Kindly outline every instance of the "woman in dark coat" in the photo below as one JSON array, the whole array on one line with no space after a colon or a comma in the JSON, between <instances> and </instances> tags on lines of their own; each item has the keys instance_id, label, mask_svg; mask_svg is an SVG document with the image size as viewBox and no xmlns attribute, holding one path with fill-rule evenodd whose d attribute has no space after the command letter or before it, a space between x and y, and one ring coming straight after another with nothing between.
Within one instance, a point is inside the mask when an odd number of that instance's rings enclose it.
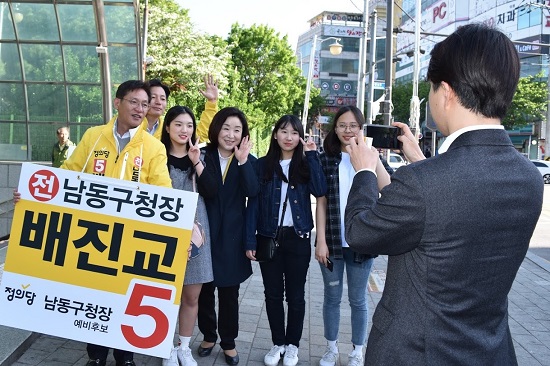
<instances>
[{"instance_id":1,"label":"woman in dark coat","mask_svg":"<svg viewBox=\"0 0 550 366\"><path fill-rule=\"evenodd\" d=\"M209 143L206 148L205 161L206 169L210 169L215 176L218 186L218 194L214 197L205 200L210 225L212 262L214 274L214 281L203 285L199 299L198 326L204 337L198 351L199 356L209 356L217 340L217 329L221 340L220 346L224 351L226 363L233 365L238 364L239 358L235 346L235 340L238 334L238 307L239 287L252 273L250 261L245 254L244 233L246 198L257 196L259 185L253 166L256 159L250 154L251 145L246 117L239 109L232 107L221 109L214 117L209 130ZM215 301L215 291L216 287L218 291L218 315L216 318Z\"/></svg>"}]
</instances>

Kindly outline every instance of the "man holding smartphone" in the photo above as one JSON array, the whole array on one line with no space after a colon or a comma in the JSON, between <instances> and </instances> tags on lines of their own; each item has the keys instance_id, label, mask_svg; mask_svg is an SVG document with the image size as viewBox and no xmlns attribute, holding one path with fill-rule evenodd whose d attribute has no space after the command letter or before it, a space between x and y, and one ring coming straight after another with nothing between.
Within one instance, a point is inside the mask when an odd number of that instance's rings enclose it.
<instances>
[{"instance_id":1,"label":"man holding smartphone","mask_svg":"<svg viewBox=\"0 0 550 366\"><path fill-rule=\"evenodd\" d=\"M438 128L447 138L436 157L425 159L407 124L393 123L405 133L397 138L402 142L405 155L413 163L400 168L393 174L391 182L379 194L375 170L379 154L366 146L362 138L347 146L356 172L345 213L346 239L351 248L361 253L388 255L387 279L383 294L374 314L365 360L367 365L518 365L508 323L507 296L524 257L541 211L544 185L540 174L533 165L516 151L501 123L513 98L519 78L519 58L513 43L501 31L479 24L470 24L461 27L433 48L427 76L431 84L429 100L432 114Z\"/></svg>"}]
</instances>

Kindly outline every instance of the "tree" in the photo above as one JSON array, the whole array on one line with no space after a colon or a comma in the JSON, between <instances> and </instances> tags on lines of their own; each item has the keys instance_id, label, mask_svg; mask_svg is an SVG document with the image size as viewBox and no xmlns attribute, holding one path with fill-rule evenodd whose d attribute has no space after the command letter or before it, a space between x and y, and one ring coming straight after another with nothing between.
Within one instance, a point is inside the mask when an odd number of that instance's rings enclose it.
<instances>
[{"instance_id":1,"label":"tree","mask_svg":"<svg viewBox=\"0 0 550 366\"><path fill-rule=\"evenodd\" d=\"M169 105L181 104L189 106L198 116L204 107L204 99L199 91L203 86L203 76L212 73L219 82L221 94L225 92L228 83L227 72L230 62L230 55L226 50L226 44L220 37L201 34L195 32L187 10L182 8L172 0L151 0L149 12L148 49L147 54L153 58L153 62L146 68L146 79L158 78L170 87L171 91Z\"/></svg>"},{"instance_id":2,"label":"tree","mask_svg":"<svg viewBox=\"0 0 550 366\"><path fill-rule=\"evenodd\" d=\"M548 99L547 85L545 81L541 80L542 75L539 75L520 78L517 89L510 107L507 114L502 123L506 129L511 129L515 127L526 125L533 122L544 120Z\"/></svg>"},{"instance_id":3,"label":"tree","mask_svg":"<svg viewBox=\"0 0 550 366\"><path fill-rule=\"evenodd\" d=\"M399 84L394 85L392 90L393 116L395 121L403 122L408 124L410 115L410 103L413 92L413 85L412 81L407 83ZM420 100L424 99L424 101L420 107L420 120L422 123L425 119L425 103L428 99L430 86L429 82L421 81L418 86L418 96Z\"/></svg>"},{"instance_id":4,"label":"tree","mask_svg":"<svg viewBox=\"0 0 550 366\"><path fill-rule=\"evenodd\" d=\"M279 117L284 114L291 114L297 102L303 100L305 91L305 78L301 75L301 71L295 64L296 58L285 36L281 39L273 29L263 25L254 25L247 29L234 23L227 41L229 46L233 65L236 71L234 75L238 78L238 82L230 85L230 93L244 93L246 104L262 112L268 118L261 121L255 121L257 126L272 126ZM232 86L238 87L240 91L231 90Z\"/></svg>"}]
</instances>

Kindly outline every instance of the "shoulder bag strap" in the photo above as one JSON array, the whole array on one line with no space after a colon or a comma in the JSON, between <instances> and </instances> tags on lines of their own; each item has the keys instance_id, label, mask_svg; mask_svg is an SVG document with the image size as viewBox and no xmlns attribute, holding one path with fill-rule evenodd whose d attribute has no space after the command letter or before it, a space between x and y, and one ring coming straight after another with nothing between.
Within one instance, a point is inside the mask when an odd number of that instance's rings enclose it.
<instances>
[{"instance_id":1,"label":"shoulder bag strap","mask_svg":"<svg viewBox=\"0 0 550 366\"><path fill-rule=\"evenodd\" d=\"M277 239L281 228L282 228L284 217L285 215L288 198L288 187L287 189L285 199L283 205L282 213L279 225L277 228L276 234L275 238Z\"/></svg>"}]
</instances>

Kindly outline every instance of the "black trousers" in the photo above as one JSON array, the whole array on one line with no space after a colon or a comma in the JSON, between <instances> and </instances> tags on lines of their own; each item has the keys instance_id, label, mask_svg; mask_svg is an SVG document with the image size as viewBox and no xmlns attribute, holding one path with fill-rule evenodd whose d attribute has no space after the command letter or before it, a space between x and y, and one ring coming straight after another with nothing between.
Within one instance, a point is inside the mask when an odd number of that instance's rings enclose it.
<instances>
[{"instance_id":1,"label":"black trousers","mask_svg":"<svg viewBox=\"0 0 550 366\"><path fill-rule=\"evenodd\" d=\"M263 280L267 315L272 335L273 344L279 346L292 344L298 347L302 335L305 312L305 285L311 254L311 248L310 239L299 237L295 232L293 227L283 227L279 235L279 247L272 261L260 263L260 267ZM285 311L283 302L286 296L287 306L287 318L285 323Z\"/></svg>"},{"instance_id":2,"label":"black trousers","mask_svg":"<svg viewBox=\"0 0 550 366\"><path fill-rule=\"evenodd\" d=\"M109 352L109 347L102 346L88 343L87 348L88 355L90 359L94 359L106 360ZM133 360L133 352L115 349L113 349L113 354L115 359L118 363L122 363L126 361L129 361Z\"/></svg>"},{"instance_id":3,"label":"black trousers","mask_svg":"<svg viewBox=\"0 0 550 366\"><path fill-rule=\"evenodd\" d=\"M203 284L199 298L198 305L198 325L199 329L204 336L204 341L216 343L217 339L217 329L221 340L220 347L224 350L230 350L236 348L235 341L238 335L239 325L239 315L238 302L240 285L225 287L217 287L218 293L218 306L219 314L216 318L215 299L215 292L216 288L212 282Z\"/></svg>"}]
</instances>

